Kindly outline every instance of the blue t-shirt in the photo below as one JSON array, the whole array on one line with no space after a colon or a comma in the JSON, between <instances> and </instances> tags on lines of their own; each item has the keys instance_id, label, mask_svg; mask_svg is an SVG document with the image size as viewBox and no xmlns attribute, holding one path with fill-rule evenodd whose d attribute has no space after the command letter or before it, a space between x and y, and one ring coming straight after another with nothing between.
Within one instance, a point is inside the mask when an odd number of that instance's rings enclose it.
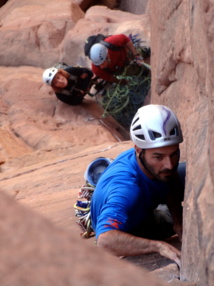
<instances>
[{"instance_id":1,"label":"blue t-shirt","mask_svg":"<svg viewBox=\"0 0 214 286\"><path fill-rule=\"evenodd\" d=\"M97 239L100 234L110 230L117 229L129 233L133 233L134 229L142 223L143 223L146 218L151 215L152 211L160 204L166 203L166 199L169 189L167 183L156 180L152 180L147 177L140 168L137 162L135 150L134 147L120 154L103 173L100 178L97 185L92 198L91 207L92 226L96 234Z\"/></svg>"}]
</instances>

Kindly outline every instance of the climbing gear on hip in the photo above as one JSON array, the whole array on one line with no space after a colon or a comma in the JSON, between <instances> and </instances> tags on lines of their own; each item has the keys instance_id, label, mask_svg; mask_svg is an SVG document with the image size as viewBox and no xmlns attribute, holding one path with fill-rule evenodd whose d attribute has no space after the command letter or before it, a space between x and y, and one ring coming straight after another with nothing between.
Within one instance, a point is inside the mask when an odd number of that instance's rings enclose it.
<instances>
[{"instance_id":1,"label":"climbing gear on hip","mask_svg":"<svg viewBox=\"0 0 214 286\"><path fill-rule=\"evenodd\" d=\"M79 226L81 230L80 234L82 238L88 238L92 236L94 236L94 231L92 227L90 209L92 196L98 181L101 175L108 166L112 163L113 159L111 159L103 157L99 157L92 161L88 166L84 174L84 179L86 180L86 184L80 188L80 190L78 194L78 199L76 203L74 205L75 212L75 216L78 217L78 221L76 221L77 225Z\"/></svg>"}]
</instances>

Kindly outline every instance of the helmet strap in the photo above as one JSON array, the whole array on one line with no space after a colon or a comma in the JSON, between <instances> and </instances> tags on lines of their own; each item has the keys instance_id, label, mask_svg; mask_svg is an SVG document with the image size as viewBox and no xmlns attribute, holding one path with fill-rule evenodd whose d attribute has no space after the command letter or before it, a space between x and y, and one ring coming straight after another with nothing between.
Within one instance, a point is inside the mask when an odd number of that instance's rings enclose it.
<instances>
[{"instance_id":1,"label":"helmet strap","mask_svg":"<svg viewBox=\"0 0 214 286\"><path fill-rule=\"evenodd\" d=\"M144 159L140 156L143 156L141 155L145 153L145 149L142 149L138 157L142 165L148 173L152 175L153 176L155 175L152 173L151 172L148 168L146 164L145 163Z\"/></svg>"}]
</instances>

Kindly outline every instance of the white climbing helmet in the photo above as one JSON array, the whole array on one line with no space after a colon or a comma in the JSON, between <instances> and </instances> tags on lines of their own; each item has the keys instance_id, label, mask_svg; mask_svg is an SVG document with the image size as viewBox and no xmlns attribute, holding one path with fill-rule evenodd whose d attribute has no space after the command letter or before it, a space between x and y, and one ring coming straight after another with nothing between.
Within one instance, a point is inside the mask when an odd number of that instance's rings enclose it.
<instances>
[{"instance_id":1,"label":"white climbing helmet","mask_svg":"<svg viewBox=\"0 0 214 286\"><path fill-rule=\"evenodd\" d=\"M147 149L168 146L180 143L183 141L182 130L181 132L180 124L176 115L167 107L162 105L157 105L151 104L139 108L131 123L130 132L131 138L136 146L142 149Z\"/></svg>"},{"instance_id":2,"label":"white climbing helmet","mask_svg":"<svg viewBox=\"0 0 214 286\"><path fill-rule=\"evenodd\" d=\"M108 52L108 48L103 45L99 43L98 43L96 44L95 44L91 47L90 52L90 58L95 66L96 64L97 66L102 64L106 59Z\"/></svg>"},{"instance_id":3,"label":"white climbing helmet","mask_svg":"<svg viewBox=\"0 0 214 286\"><path fill-rule=\"evenodd\" d=\"M51 85L52 81L54 77L58 71L59 70L54 67L47 69L43 72L43 79L44 83L47 83L45 84Z\"/></svg>"},{"instance_id":4,"label":"white climbing helmet","mask_svg":"<svg viewBox=\"0 0 214 286\"><path fill-rule=\"evenodd\" d=\"M90 163L87 168L84 175L84 179L90 184L94 186L96 186L97 182L101 175L108 166L112 163L113 159L111 159L103 157L98 157L100 158L97 158Z\"/></svg>"}]
</instances>

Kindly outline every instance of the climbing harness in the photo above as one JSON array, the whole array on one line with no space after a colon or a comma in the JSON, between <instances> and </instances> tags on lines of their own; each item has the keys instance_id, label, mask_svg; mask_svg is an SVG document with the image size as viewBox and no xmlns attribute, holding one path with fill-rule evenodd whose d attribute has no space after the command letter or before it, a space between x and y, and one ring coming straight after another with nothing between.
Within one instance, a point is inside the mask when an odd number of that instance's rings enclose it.
<instances>
[{"instance_id":1,"label":"climbing harness","mask_svg":"<svg viewBox=\"0 0 214 286\"><path fill-rule=\"evenodd\" d=\"M92 227L90 209L92 196L98 181L101 175L104 171L113 161L113 159L111 159L103 157L99 157L92 161L88 166L84 174L84 178L86 182L80 189L78 195L78 199L74 205L75 212L75 216L78 217L77 224L81 230L80 234L82 238L88 238L92 236L94 236L94 231Z\"/></svg>"}]
</instances>

